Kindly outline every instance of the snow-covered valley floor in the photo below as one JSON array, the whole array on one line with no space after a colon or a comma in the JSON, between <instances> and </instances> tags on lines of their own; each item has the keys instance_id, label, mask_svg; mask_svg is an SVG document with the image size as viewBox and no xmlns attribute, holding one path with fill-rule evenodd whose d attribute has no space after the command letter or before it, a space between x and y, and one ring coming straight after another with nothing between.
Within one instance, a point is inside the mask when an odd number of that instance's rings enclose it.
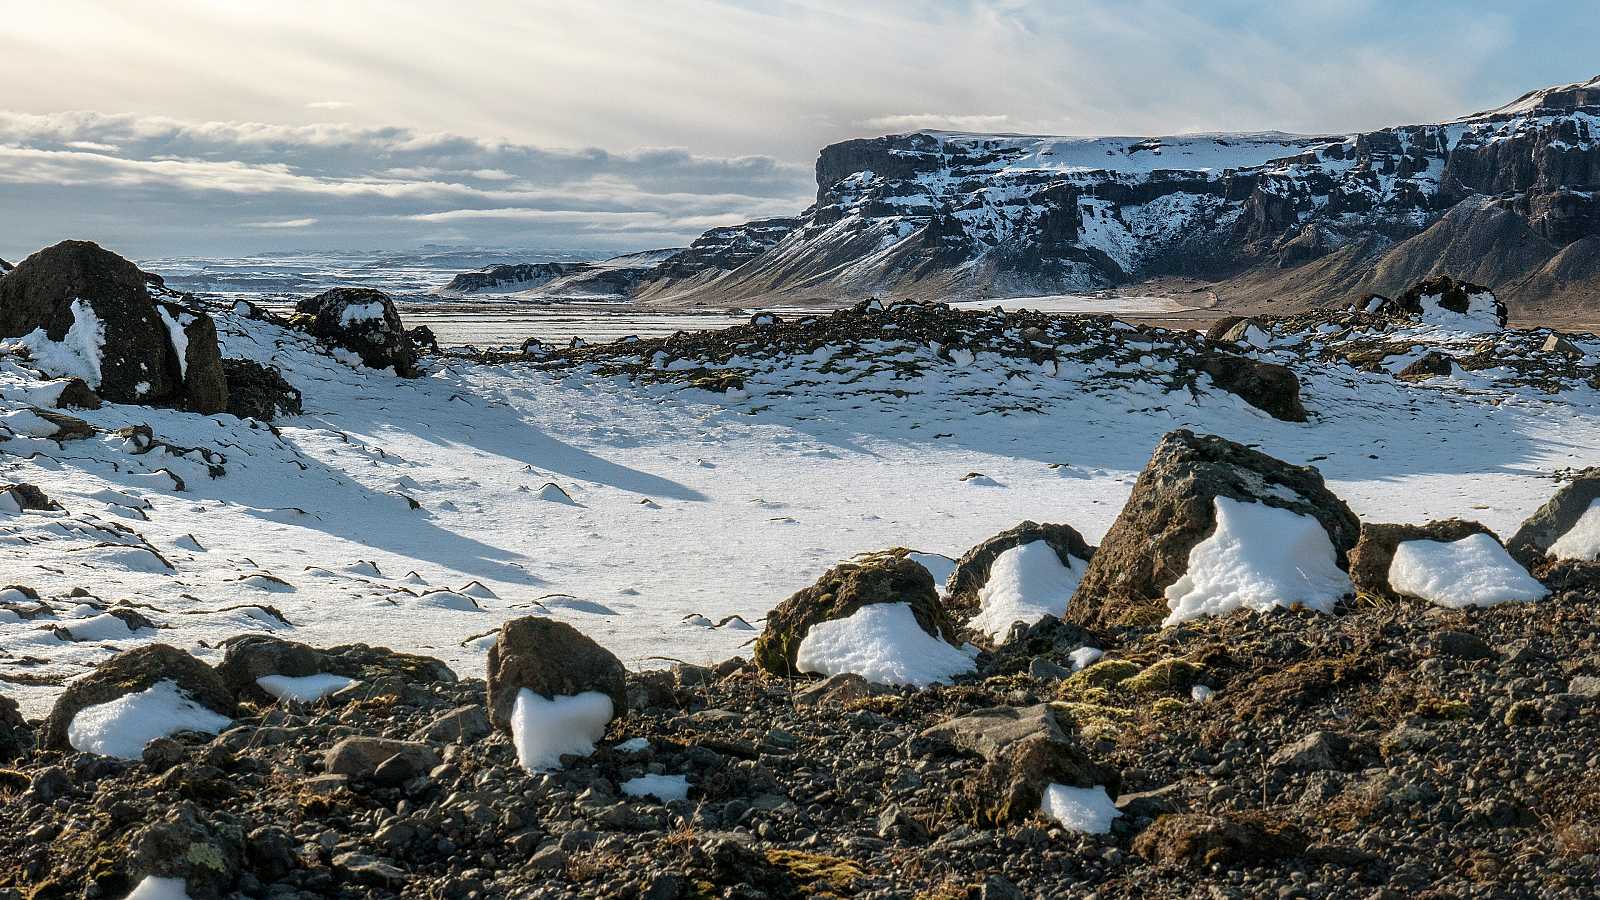
<instances>
[{"instance_id":1,"label":"snow-covered valley floor","mask_svg":"<svg viewBox=\"0 0 1600 900\"><path fill-rule=\"evenodd\" d=\"M1003 366L983 357L951 363L928 354L921 372L896 376L833 362L823 352L777 366L730 393L517 363L434 357L415 381L343 364L303 335L225 314L217 318L224 354L274 363L304 395L305 414L266 424L123 404L74 413L101 432L69 443L27 436L26 405L39 403L40 380L13 360L0 360L1 410L16 436L0 445L0 481L38 484L65 512L0 515L0 585L24 584L53 599L49 616L25 620L0 610L0 676L31 716L43 713L63 682L125 647L161 640L215 661L215 642L241 631L268 630L315 645L358 641L436 655L464 674L482 674L487 633L506 619L539 610L569 621L637 668L677 659L703 663L741 652L769 608L851 554L900 545L953 557L1022 519L1070 523L1094 543L1110 525L1159 436L1180 426L1245 441L1290 462L1315 464L1364 520L1409 522L1461 515L1507 534L1554 491L1553 471L1596 463L1600 421L1594 389L1580 386L1558 395L1498 387L1468 372L1415 385L1330 365L1300 370L1310 423L1279 422L1223 391L1167 392L1145 382ZM101 609L125 599L159 628L130 631ZM141 424L172 448L149 449L112 431ZM59 601L80 586L90 594L80 606Z\"/></svg>"}]
</instances>

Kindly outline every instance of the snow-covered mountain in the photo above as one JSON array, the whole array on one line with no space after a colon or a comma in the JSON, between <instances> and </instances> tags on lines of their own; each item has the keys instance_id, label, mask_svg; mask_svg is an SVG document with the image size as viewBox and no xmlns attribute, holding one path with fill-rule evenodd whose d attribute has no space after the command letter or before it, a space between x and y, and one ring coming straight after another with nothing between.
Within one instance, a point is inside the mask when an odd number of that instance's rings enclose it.
<instances>
[{"instance_id":1,"label":"snow-covered mountain","mask_svg":"<svg viewBox=\"0 0 1600 900\"><path fill-rule=\"evenodd\" d=\"M1505 106L1442 124L1406 125L1361 134L1309 136L1272 133L1086 138L922 132L848 141L825 147L817 161L817 203L797 217L715 229L644 276L635 297L680 304L736 302L749 298L846 299L864 295L990 297L1085 291L1167 274L1219 279L1223 300L1261 296L1322 303L1365 290L1393 291L1430 274L1464 275L1494 286L1516 307L1591 299L1600 276L1600 83L1599 79L1532 92Z\"/></svg>"}]
</instances>

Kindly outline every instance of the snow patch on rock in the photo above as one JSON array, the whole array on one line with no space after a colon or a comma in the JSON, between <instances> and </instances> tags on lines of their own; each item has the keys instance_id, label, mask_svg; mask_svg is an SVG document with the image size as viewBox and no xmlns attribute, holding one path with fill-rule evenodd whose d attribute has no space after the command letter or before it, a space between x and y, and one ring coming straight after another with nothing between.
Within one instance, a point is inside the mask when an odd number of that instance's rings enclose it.
<instances>
[{"instance_id":1,"label":"snow patch on rock","mask_svg":"<svg viewBox=\"0 0 1600 900\"><path fill-rule=\"evenodd\" d=\"M879 603L865 606L849 617L821 622L810 628L797 650L796 667L797 671L827 676L854 673L875 684L925 687L973 670L973 660L957 648L923 630L917 621L910 603Z\"/></svg>"},{"instance_id":2,"label":"snow patch on rock","mask_svg":"<svg viewBox=\"0 0 1600 900\"><path fill-rule=\"evenodd\" d=\"M689 788L687 777L683 775L669 775L649 774L625 781L620 786L622 793L631 797L644 797L653 796L663 802L686 799Z\"/></svg>"},{"instance_id":3,"label":"snow patch on rock","mask_svg":"<svg viewBox=\"0 0 1600 900\"><path fill-rule=\"evenodd\" d=\"M593 691L550 699L524 688L519 691L514 705L510 729L520 764L528 771L541 771L559 768L562 755L588 756L602 737L612 716L613 704L608 695Z\"/></svg>"},{"instance_id":4,"label":"snow patch on rock","mask_svg":"<svg viewBox=\"0 0 1600 900\"><path fill-rule=\"evenodd\" d=\"M68 741L75 750L124 759L139 759L147 742L182 731L192 731L214 734L229 726L232 720L198 704L171 680L157 683L144 691L128 694L106 703L85 707L74 716L68 728Z\"/></svg>"},{"instance_id":5,"label":"snow patch on rock","mask_svg":"<svg viewBox=\"0 0 1600 900\"><path fill-rule=\"evenodd\" d=\"M1068 831L1092 834L1108 834L1113 821L1122 815L1103 786L1077 787L1053 783L1044 790L1041 802L1041 812L1059 823Z\"/></svg>"},{"instance_id":6,"label":"snow patch on rock","mask_svg":"<svg viewBox=\"0 0 1600 900\"><path fill-rule=\"evenodd\" d=\"M1244 608L1262 611L1275 607L1302 606L1329 614L1338 600L1354 591L1348 575L1337 566L1335 549L1322 525L1315 518L1261 503L1243 502L1220 496L1214 499L1216 523L1214 532L1191 549L1186 573L1165 591L1170 612L1162 627L1205 616L1219 616Z\"/></svg>"},{"instance_id":7,"label":"snow patch on rock","mask_svg":"<svg viewBox=\"0 0 1600 900\"><path fill-rule=\"evenodd\" d=\"M1584 512L1569 529L1550 545L1546 555L1552 558L1588 561L1600 560L1600 498L1593 500Z\"/></svg>"},{"instance_id":8,"label":"snow patch on rock","mask_svg":"<svg viewBox=\"0 0 1600 900\"><path fill-rule=\"evenodd\" d=\"M1490 535L1479 533L1457 541L1447 542L1425 540L1405 541L1397 546L1387 575L1391 588L1399 593L1419 597L1437 605L1452 608L1487 606L1508 602L1527 602L1541 599L1549 593Z\"/></svg>"},{"instance_id":9,"label":"snow patch on rock","mask_svg":"<svg viewBox=\"0 0 1600 900\"><path fill-rule=\"evenodd\" d=\"M1045 541L1032 541L1006 550L993 560L988 581L979 592L980 611L968 624L995 639L1001 639L1018 621L1031 625L1048 616L1063 617L1069 600L1081 579L1086 562L1073 559L1073 567L1063 565L1055 550Z\"/></svg>"},{"instance_id":10,"label":"snow patch on rock","mask_svg":"<svg viewBox=\"0 0 1600 900\"><path fill-rule=\"evenodd\" d=\"M308 703L314 702L331 693L353 684L354 679L330 673L320 673L307 676L288 676L276 674L262 676L256 679L257 685L270 695L280 700Z\"/></svg>"},{"instance_id":11,"label":"snow patch on rock","mask_svg":"<svg viewBox=\"0 0 1600 900\"><path fill-rule=\"evenodd\" d=\"M43 328L39 328L15 341L28 350L34 364L46 374L59 377L77 377L83 379L91 388L99 390L102 379L102 362L106 336L104 323L99 320L89 304L80 299L74 299L70 307L74 321L60 342L50 340Z\"/></svg>"}]
</instances>

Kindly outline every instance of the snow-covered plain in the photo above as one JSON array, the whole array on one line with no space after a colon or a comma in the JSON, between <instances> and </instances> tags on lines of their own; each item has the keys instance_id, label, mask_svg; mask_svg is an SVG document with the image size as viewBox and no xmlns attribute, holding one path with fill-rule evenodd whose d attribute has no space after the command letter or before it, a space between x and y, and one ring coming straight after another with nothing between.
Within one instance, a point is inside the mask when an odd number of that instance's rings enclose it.
<instances>
[{"instance_id":1,"label":"snow-covered plain","mask_svg":"<svg viewBox=\"0 0 1600 900\"><path fill-rule=\"evenodd\" d=\"M266 425L123 404L73 413L102 432L64 445L22 430L0 445L0 480L40 485L66 512L0 514L0 585L27 584L53 600L44 616L0 622L0 676L30 714L44 713L61 684L121 649L161 640L216 662L220 639L251 630L321 645L359 641L440 656L463 674L483 674L487 633L508 618L539 612L569 621L635 667L716 660L745 651L767 609L852 554L898 545L951 557L1024 519L1070 523L1094 544L1114 519L1159 436L1180 426L1241 440L1291 462L1316 464L1358 513L1369 520L1419 522L1452 515L1478 519L1505 537L1555 490L1554 470L1593 464L1600 434L1596 392L1581 386L1556 395L1498 385L1487 372L1464 372L1415 385L1319 363L1300 367L1311 423L1281 423L1220 390L1166 392L1129 370L1062 365L1060 372L979 352L942 360L925 348L864 347L872 366L828 349L753 373L735 393L516 363L432 360L424 377L410 381L344 364L302 336L225 313L217 318L225 354L273 363L305 394L305 414ZM52 629L92 618L117 601L133 602L160 630L67 641ZM21 412L60 391L12 359L0 357L0 414ZM164 447L110 432L146 424ZM60 600L80 586L93 597Z\"/></svg>"}]
</instances>

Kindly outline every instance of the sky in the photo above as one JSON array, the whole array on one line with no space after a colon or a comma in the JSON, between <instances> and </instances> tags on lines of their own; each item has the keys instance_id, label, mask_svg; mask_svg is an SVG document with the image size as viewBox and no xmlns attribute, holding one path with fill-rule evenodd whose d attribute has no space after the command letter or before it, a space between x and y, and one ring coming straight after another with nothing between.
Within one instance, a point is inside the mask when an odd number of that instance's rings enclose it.
<instances>
[{"instance_id":1,"label":"sky","mask_svg":"<svg viewBox=\"0 0 1600 900\"><path fill-rule=\"evenodd\" d=\"M1348 132L1449 119L1504 103L1530 89L1600 75L1600 7L1591 0L1406 0L1054 0L875 0L871 3L770 0L460 0L451 4L410 0L0 0L0 257L12 260L67 237L94 239L129 256L223 255L275 249L406 248L422 244L628 250L683 245L707 227L802 211L815 193L812 166L818 149L833 141L926 128L1019 133L1153 135L1198 131Z\"/></svg>"}]
</instances>

